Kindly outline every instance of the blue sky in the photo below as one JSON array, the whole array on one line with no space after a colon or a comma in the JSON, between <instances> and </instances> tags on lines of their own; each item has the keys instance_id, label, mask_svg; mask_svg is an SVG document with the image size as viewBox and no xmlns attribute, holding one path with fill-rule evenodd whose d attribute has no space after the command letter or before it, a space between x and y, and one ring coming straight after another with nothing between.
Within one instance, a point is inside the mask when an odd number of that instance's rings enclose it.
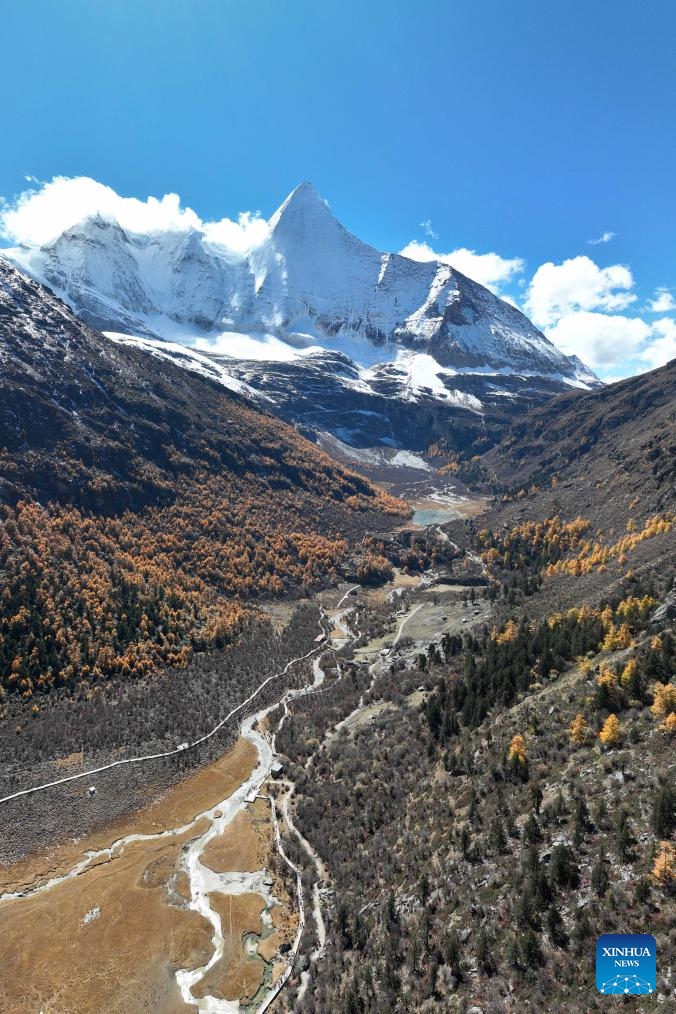
<instances>
[{"instance_id":1,"label":"blue sky","mask_svg":"<svg viewBox=\"0 0 676 1014\"><path fill-rule=\"evenodd\" d=\"M175 193L206 222L257 210L267 217L301 179L311 180L347 227L378 247L430 256L423 243L523 306L562 348L579 353L606 378L636 372L676 354L676 130L674 126L676 7L671 0L655 0L641 8L624 0L572 0L559 6L537 0L473 1L233 0L34 0L3 9L3 157L0 163L0 193L10 203L29 185L25 178L92 177L128 198ZM25 239L15 218L13 239ZM494 258L472 261L469 251Z\"/></svg>"}]
</instances>

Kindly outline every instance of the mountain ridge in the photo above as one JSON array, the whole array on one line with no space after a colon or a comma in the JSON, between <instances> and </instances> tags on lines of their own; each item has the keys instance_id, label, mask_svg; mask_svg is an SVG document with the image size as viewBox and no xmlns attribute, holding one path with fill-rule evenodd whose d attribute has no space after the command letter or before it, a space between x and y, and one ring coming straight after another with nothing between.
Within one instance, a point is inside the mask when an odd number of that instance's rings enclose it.
<instances>
[{"instance_id":1,"label":"mountain ridge","mask_svg":"<svg viewBox=\"0 0 676 1014\"><path fill-rule=\"evenodd\" d=\"M3 255L61 293L76 311L95 326L121 331L120 323L136 322L136 330L161 338L169 338L166 321L144 319L153 314L201 330L218 329L244 333L264 328L274 333L303 333L301 325L313 324L318 336L351 335L381 346L389 343L423 351L431 349L441 366L505 365L494 340L497 333L515 355L527 351L530 371L537 372L536 354L541 371L559 375L563 380L595 383L593 375L560 353L518 310L443 261L414 261L400 254L379 251L346 230L312 185L306 181L296 188L269 219L267 240L237 256L196 228L143 234L126 231L116 220L98 214L85 218L40 248L9 248ZM159 268L169 283L164 286L157 279Z\"/></svg>"},{"instance_id":2,"label":"mountain ridge","mask_svg":"<svg viewBox=\"0 0 676 1014\"><path fill-rule=\"evenodd\" d=\"M54 290L88 323L100 330L139 339L171 341L217 358L223 379L245 380L251 390L268 399L271 410L308 431L327 431L359 446L365 441L357 416L361 410L385 417L380 438L394 446L407 447L408 431L397 419L396 402L422 406L438 408L446 424L465 423L468 412L492 416L515 412L569 387L595 387L601 383L585 366L561 353L514 307L444 262L423 262L375 249L345 229L311 184L302 182L267 221L264 238L246 250L233 250L198 228L134 234L114 220L97 215L86 218L41 247L5 249L2 255ZM316 420L315 373L323 375L333 408ZM425 428L412 406L413 431Z\"/></svg>"}]
</instances>

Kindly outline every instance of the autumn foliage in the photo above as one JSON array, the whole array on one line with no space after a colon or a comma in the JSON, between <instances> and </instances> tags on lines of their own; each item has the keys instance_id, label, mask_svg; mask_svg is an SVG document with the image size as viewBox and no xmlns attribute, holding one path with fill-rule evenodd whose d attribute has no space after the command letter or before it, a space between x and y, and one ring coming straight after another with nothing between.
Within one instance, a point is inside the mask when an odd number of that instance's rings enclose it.
<instances>
[{"instance_id":1,"label":"autumn foliage","mask_svg":"<svg viewBox=\"0 0 676 1014\"><path fill-rule=\"evenodd\" d=\"M570 740L576 745L581 745L586 739L588 735L589 727L588 723L582 714L577 713L570 726Z\"/></svg>"},{"instance_id":2,"label":"autumn foliage","mask_svg":"<svg viewBox=\"0 0 676 1014\"><path fill-rule=\"evenodd\" d=\"M673 884L676 877L676 849L670 841L661 841L660 848L656 856L651 874L652 880L657 884L664 887L669 887Z\"/></svg>"},{"instance_id":3,"label":"autumn foliage","mask_svg":"<svg viewBox=\"0 0 676 1014\"><path fill-rule=\"evenodd\" d=\"M599 737L604 746L611 747L618 745L621 741L622 737L622 730L619 720L615 714L610 714L604 724L603 727L599 733Z\"/></svg>"},{"instance_id":4,"label":"autumn foliage","mask_svg":"<svg viewBox=\"0 0 676 1014\"><path fill-rule=\"evenodd\" d=\"M525 765L527 760L525 743L522 735L516 734L512 739L508 748L507 759L511 764L520 765Z\"/></svg>"},{"instance_id":5,"label":"autumn foliage","mask_svg":"<svg viewBox=\"0 0 676 1014\"><path fill-rule=\"evenodd\" d=\"M483 558L487 565L508 570L541 569L548 576L559 574L580 576L605 569L612 560L622 567L627 562L629 553L645 540L670 532L674 524L673 513L650 516L639 530L635 524L628 526L628 531L622 538L612 541L599 532L591 538L591 522L579 516L566 523L556 516L539 521L525 521L509 530L500 532L483 529L477 533L478 546L483 550ZM649 608L647 595L643 600L632 600L627 613L622 619L630 621L637 619L636 613Z\"/></svg>"},{"instance_id":6,"label":"autumn foliage","mask_svg":"<svg viewBox=\"0 0 676 1014\"><path fill-rule=\"evenodd\" d=\"M398 502L375 493L363 480L342 471L319 452L316 462L302 449L286 448L284 463L249 461L250 472L200 469L191 480L180 479L179 495L169 504L114 516L89 515L73 507L23 502L3 509L0 520L0 693L11 691L27 697L52 687L116 675L126 677L146 675L160 665L185 666L193 649L227 645L243 621L252 600L305 592L334 577L347 557L349 537L361 539L366 518L393 511Z\"/></svg>"}]
</instances>

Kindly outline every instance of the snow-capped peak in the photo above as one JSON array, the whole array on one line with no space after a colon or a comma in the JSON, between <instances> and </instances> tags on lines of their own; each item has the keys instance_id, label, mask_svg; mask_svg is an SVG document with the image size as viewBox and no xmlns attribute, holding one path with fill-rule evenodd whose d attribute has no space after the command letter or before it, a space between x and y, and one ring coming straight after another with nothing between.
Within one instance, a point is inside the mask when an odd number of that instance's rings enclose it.
<instances>
[{"instance_id":1,"label":"snow-capped peak","mask_svg":"<svg viewBox=\"0 0 676 1014\"><path fill-rule=\"evenodd\" d=\"M327 202L320 195L310 182L304 181L295 188L271 217L268 224L273 233L279 226L283 227L294 221L311 223L310 222L329 218L336 222Z\"/></svg>"},{"instance_id":2,"label":"snow-capped peak","mask_svg":"<svg viewBox=\"0 0 676 1014\"><path fill-rule=\"evenodd\" d=\"M560 385L595 385L593 373L559 352L523 314L447 264L417 261L378 251L346 230L310 183L301 183L270 218L264 237L250 251L231 251L191 225L179 231L130 233L113 220L96 216L86 219L41 248L6 250L6 257L58 291L84 319L100 329L194 344L212 340L222 354L228 354L227 334L264 334L295 346L298 331L315 346L347 353L359 367L371 367L376 362L393 363L403 348L434 359L441 368L540 376Z\"/></svg>"}]
</instances>

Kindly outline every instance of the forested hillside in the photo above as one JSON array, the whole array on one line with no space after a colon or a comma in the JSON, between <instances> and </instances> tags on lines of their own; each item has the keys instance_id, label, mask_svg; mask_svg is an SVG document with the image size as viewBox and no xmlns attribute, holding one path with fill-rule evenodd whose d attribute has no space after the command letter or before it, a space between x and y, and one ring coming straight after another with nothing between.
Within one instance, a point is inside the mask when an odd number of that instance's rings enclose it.
<instances>
[{"instance_id":1,"label":"forested hillside","mask_svg":"<svg viewBox=\"0 0 676 1014\"><path fill-rule=\"evenodd\" d=\"M329 943L299 1010L306 1014L335 1010L345 1014L453 1011L488 1014L606 1010L594 984L594 944L599 933L653 933L658 947L658 996L633 998L636 1011L652 1011L672 995L676 806L673 753L676 730L675 532L669 451L674 442L671 368L594 395L565 396L571 410L566 422L556 413L549 433L541 410L508 437L504 449L483 458L498 491L493 507L474 523L448 525L452 538L483 563L487 582L479 611L492 617L457 636L430 633L414 654L393 650L389 672L370 681L367 666L349 669L320 700L298 703L279 740L297 788L296 822L327 864L333 894ZM360 695L372 715L368 723L337 724L359 707ZM579 400L578 451L574 454L573 417ZM539 453L520 456L516 435ZM627 405L637 412L633 431Z\"/></svg>"},{"instance_id":2,"label":"forested hillside","mask_svg":"<svg viewBox=\"0 0 676 1014\"><path fill-rule=\"evenodd\" d=\"M234 636L252 599L304 593L330 579L347 564L367 528L387 526L387 516L403 517L406 508L339 466L287 426L212 381L136 350L118 347L84 325L48 291L0 261L0 351L4 365L0 379L0 499L6 503L0 515L0 694L38 695L54 687L110 678L145 675L160 665L184 666L194 649L225 645Z\"/></svg>"}]
</instances>

